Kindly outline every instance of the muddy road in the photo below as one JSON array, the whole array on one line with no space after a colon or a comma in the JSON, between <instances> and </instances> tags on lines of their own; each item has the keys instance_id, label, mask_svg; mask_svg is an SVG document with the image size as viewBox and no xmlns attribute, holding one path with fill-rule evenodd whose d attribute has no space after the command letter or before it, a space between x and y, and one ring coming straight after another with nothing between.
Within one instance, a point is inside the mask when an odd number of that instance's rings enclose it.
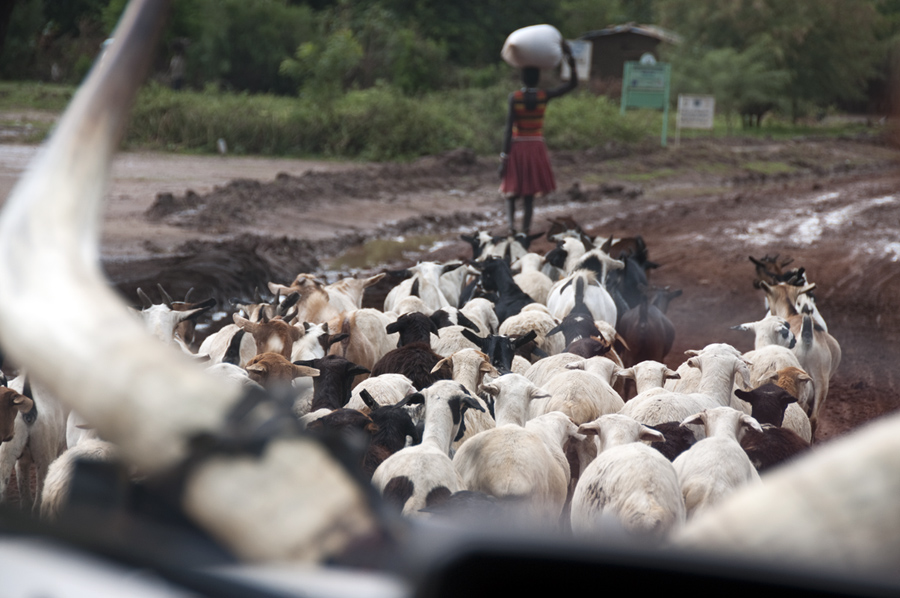
<instances>
[{"instance_id":1,"label":"muddy road","mask_svg":"<svg viewBox=\"0 0 900 598\"><path fill-rule=\"evenodd\" d=\"M653 272L651 283L684 290L668 311L678 333L669 365L681 363L684 350L725 341L743 350L752 349L752 335L729 330L732 325L760 319L764 314L762 293L752 288L754 270L747 257L778 254L806 267L809 279L817 284L818 306L843 350L843 360L829 392L817 436L821 442L900 407L900 319L896 307L900 298L900 153L873 139L849 139L770 141L690 141L677 148L610 146L587 152L556 152L552 154L559 190L539 202L533 231L544 230L548 218L570 214L594 235L643 236L659 269ZM401 267L421 258L470 258L470 248L457 237L477 229L504 230L494 161L460 150L402 165L381 165L127 154L120 156L109 196L102 253L106 272L130 302L137 303L135 287L153 288L159 281L176 297L194 286L198 297L247 298L269 280L287 282L300 271L315 271L330 277ZM552 246L542 238L532 248L542 252Z\"/></svg>"}]
</instances>

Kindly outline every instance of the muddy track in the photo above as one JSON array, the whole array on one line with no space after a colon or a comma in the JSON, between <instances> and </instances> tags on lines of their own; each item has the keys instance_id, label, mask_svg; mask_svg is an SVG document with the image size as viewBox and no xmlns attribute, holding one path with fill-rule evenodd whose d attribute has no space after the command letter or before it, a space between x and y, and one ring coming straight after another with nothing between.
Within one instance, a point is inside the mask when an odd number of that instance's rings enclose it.
<instances>
[{"instance_id":1,"label":"muddy track","mask_svg":"<svg viewBox=\"0 0 900 598\"><path fill-rule=\"evenodd\" d=\"M685 290L668 312L679 334L669 364L679 364L684 350L715 342L730 342L742 350L752 349L752 338L730 330L731 325L759 319L763 314L763 296L751 286L753 270L747 255L781 254L806 267L811 280L817 283L818 305L843 349L843 362L831 386L818 436L823 441L900 406L900 388L894 366L900 361L900 318L894 309L900 297L900 247L895 236L900 224L900 172L897 152L869 139L693 142L676 149L608 147L589 152L558 152L553 155L559 191L540 201L534 229L541 230L548 218L571 214L593 235L644 235L653 260L664 266L653 273L652 283ZM479 228L503 231L501 204L496 193L496 162L459 151L405 165L362 166L336 172L286 172L269 181L238 180L205 194L189 193L163 195L141 212L141 226L166 230L169 247L136 236L129 248L104 247L106 272L126 297L135 302L134 288L163 284L176 296L195 286L199 296L248 297L269 280L287 281L300 271L330 271L330 258L375 239L424 234L441 242L427 249L386 256L372 271L403 266L419 258L446 259L468 258L470 249L457 235ZM366 301L377 308L385 289L375 289ZM542 252L552 246L542 238L533 248Z\"/></svg>"}]
</instances>

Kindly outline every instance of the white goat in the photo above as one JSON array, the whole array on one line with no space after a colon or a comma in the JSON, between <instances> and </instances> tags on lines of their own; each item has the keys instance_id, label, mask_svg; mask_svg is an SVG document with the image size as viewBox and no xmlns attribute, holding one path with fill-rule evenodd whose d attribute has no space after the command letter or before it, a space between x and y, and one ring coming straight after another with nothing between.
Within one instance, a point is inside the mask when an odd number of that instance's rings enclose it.
<instances>
[{"instance_id":1,"label":"white goat","mask_svg":"<svg viewBox=\"0 0 900 598\"><path fill-rule=\"evenodd\" d=\"M739 443L746 426L762 432L761 426L751 416L728 407L718 407L700 412L685 419L682 424L704 425L706 438L700 440L689 449L677 457L673 463L680 482L688 518L692 517L700 510L709 508L744 484L760 482L759 475Z\"/></svg>"},{"instance_id":2,"label":"white goat","mask_svg":"<svg viewBox=\"0 0 900 598\"><path fill-rule=\"evenodd\" d=\"M678 477L671 463L661 453L643 443L664 440L662 434L620 414L609 414L580 426L578 430L581 434L596 434L599 438L599 454L587 467L580 477L573 494L571 520L573 533L595 536L611 523L610 514L629 532L665 537L672 529L685 522L685 508Z\"/></svg>"},{"instance_id":3,"label":"white goat","mask_svg":"<svg viewBox=\"0 0 900 598\"><path fill-rule=\"evenodd\" d=\"M21 504L25 507L33 507L36 511L40 506L42 489L49 466L66 448L66 429L67 411L58 400L40 385L33 383L30 393L24 390L25 376L21 375L9 382L9 388L27 396L31 394L35 416L32 420L24 413L19 412L15 418L13 438L4 440L0 446L0 500L5 496L7 487L13 468L15 468ZM32 495L30 482L33 466L36 476L36 494Z\"/></svg>"},{"instance_id":4,"label":"white goat","mask_svg":"<svg viewBox=\"0 0 900 598\"><path fill-rule=\"evenodd\" d=\"M442 380L405 400L409 402L423 396L426 407L426 420L421 444L407 447L390 456L377 467L372 478L372 484L387 501L396 504L405 516L420 516L419 511L432 503L445 499L455 492L462 490L464 486L448 455L451 442L459 427L462 406L464 402L471 408L482 409L457 382Z\"/></svg>"}]
</instances>

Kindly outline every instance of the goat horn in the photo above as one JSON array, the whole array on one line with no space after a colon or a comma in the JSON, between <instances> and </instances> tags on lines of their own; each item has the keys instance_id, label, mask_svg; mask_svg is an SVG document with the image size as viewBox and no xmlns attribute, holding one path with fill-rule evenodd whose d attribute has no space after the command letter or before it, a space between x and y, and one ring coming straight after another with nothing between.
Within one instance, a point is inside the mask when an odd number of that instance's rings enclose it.
<instances>
[{"instance_id":1,"label":"goat horn","mask_svg":"<svg viewBox=\"0 0 900 598\"><path fill-rule=\"evenodd\" d=\"M171 296L167 293L162 285L158 283L157 286L165 305L171 309L174 302Z\"/></svg>"},{"instance_id":2,"label":"goat horn","mask_svg":"<svg viewBox=\"0 0 900 598\"><path fill-rule=\"evenodd\" d=\"M153 302L140 287L137 287L136 293L140 299L142 303L142 307L145 309L149 308L153 306Z\"/></svg>"},{"instance_id":3,"label":"goat horn","mask_svg":"<svg viewBox=\"0 0 900 598\"><path fill-rule=\"evenodd\" d=\"M199 434L219 431L241 395L241 388L206 374L201 368L152 337L107 284L99 264L98 236L104 187L113 154L127 122L127 113L150 62L169 2L158 0L134 0L129 4L115 32L115 42L99 60L61 118L54 133L10 195L0 217L0 345L38 381L98 429L99 434L120 446L124 459L148 475L172 469L189 454L189 442ZM374 531L374 522L363 492L317 443L302 437L286 437L271 441L258 458L215 456L196 465L184 482L181 500L185 513L247 560L318 560L346 546L354 537ZM51 320L32 316L47 310L62 291L72 306ZM271 500L271 509L248 509L236 514L233 505L253 503L261 495Z\"/></svg>"}]
</instances>

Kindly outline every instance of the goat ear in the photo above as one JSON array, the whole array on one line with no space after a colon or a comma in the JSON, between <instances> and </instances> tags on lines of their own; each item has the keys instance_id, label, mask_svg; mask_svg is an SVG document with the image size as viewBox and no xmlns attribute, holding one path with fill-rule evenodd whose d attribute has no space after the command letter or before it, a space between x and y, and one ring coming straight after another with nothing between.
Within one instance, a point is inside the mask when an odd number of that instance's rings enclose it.
<instances>
[{"instance_id":1,"label":"goat ear","mask_svg":"<svg viewBox=\"0 0 900 598\"><path fill-rule=\"evenodd\" d=\"M30 412L34 405L34 403L32 399L22 395L18 395L12 402L15 409L21 413L25 413Z\"/></svg>"},{"instance_id":2,"label":"goat ear","mask_svg":"<svg viewBox=\"0 0 900 598\"><path fill-rule=\"evenodd\" d=\"M660 432L647 426L642 425L639 435L639 439L643 441L650 442L665 442L665 436Z\"/></svg>"},{"instance_id":3,"label":"goat ear","mask_svg":"<svg viewBox=\"0 0 900 598\"><path fill-rule=\"evenodd\" d=\"M587 436L592 435L601 436L601 431L599 422L594 421L583 424L578 427L578 433Z\"/></svg>"},{"instance_id":4,"label":"goat ear","mask_svg":"<svg viewBox=\"0 0 900 598\"><path fill-rule=\"evenodd\" d=\"M367 389L362 389L360 392L360 396L364 403L370 410L374 411L380 406L377 402L372 396Z\"/></svg>"},{"instance_id":5,"label":"goat ear","mask_svg":"<svg viewBox=\"0 0 900 598\"><path fill-rule=\"evenodd\" d=\"M744 331L755 332L755 323L745 323L729 327L733 330Z\"/></svg>"},{"instance_id":6,"label":"goat ear","mask_svg":"<svg viewBox=\"0 0 900 598\"><path fill-rule=\"evenodd\" d=\"M564 366L566 370L585 370L585 360L582 360L574 362L569 363Z\"/></svg>"},{"instance_id":7,"label":"goat ear","mask_svg":"<svg viewBox=\"0 0 900 598\"><path fill-rule=\"evenodd\" d=\"M773 289L772 288L767 282L763 281L759 281L759 288L761 288L767 295L771 295L773 293Z\"/></svg>"},{"instance_id":8,"label":"goat ear","mask_svg":"<svg viewBox=\"0 0 900 598\"><path fill-rule=\"evenodd\" d=\"M559 323L545 334L545 337L547 337L558 333L563 331L563 323Z\"/></svg>"},{"instance_id":9,"label":"goat ear","mask_svg":"<svg viewBox=\"0 0 900 598\"><path fill-rule=\"evenodd\" d=\"M425 398L424 396L420 391L415 393L407 396L397 402L395 406L400 407L407 406L405 405L424 404L425 402Z\"/></svg>"},{"instance_id":10,"label":"goat ear","mask_svg":"<svg viewBox=\"0 0 900 598\"><path fill-rule=\"evenodd\" d=\"M705 412L706 411L694 414L684 419L681 423L682 426L690 424L695 425L705 425Z\"/></svg>"},{"instance_id":11,"label":"goat ear","mask_svg":"<svg viewBox=\"0 0 900 598\"><path fill-rule=\"evenodd\" d=\"M334 344L342 341L350 337L350 333L340 333L333 335L329 335L327 339L327 346L329 347Z\"/></svg>"},{"instance_id":12,"label":"goat ear","mask_svg":"<svg viewBox=\"0 0 900 598\"><path fill-rule=\"evenodd\" d=\"M445 274L454 270L455 270L464 265L462 261L454 261L443 265L441 269L441 274Z\"/></svg>"},{"instance_id":13,"label":"goat ear","mask_svg":"<svg viewBox=\"0 0 900 598\"><path fill-rule=\"evenodd\" d=\"M667 368L665 375L665 379L670 380L680 380L681 378L680 374L676 371Z\"/></svg>"},{"instance_id":14,"label":"goat ear","mask_svg":"<svg viewBox=\"0 0 900 598\"><path fill-rule=\"evenodd\" d=\"M735 363L735 382L745 389L751 389L751 376L749 368L753 365L741 359L737 359Z\"/></svg>"},{"instance_id":15,"label":"goat ear","mask_svg":"<svg viewBox=\"0 0 900 598\"><path fill-rule=\"evenodd\" d=\"M746 414L742 414L740 418L741 424L742 426L751 428L761 433L764 431L756 419Z\"/></svg>"},{"instance_id":16,"label":"goat ear","mask_svg":"<svg viewBox=\"0 0 900 598\"><path fill-rule=\"evenodd\" d=\"M700 361L697 356L693 357L692 357L686 361L686 363L689 367L698 368L700 367Z\"/></svg>"},{"instance_id":17,"label":"goat ear","mask_svg":"<svg viewBox=\"0 0 900 598\"><path fill-rule=\"evenodd\" d=\"M385 329L386 329L387 334L391 334L398 333L400 329L400 326L398 322L394 322L392 323L387 325Z\"/></svg>"},{"instance_id":18,"label":"goat ear","mask_svg":"<svg viewBox=\"0 0 900 598\"><path fill-rule=\"evenodd\" d=\"M541 388L537 386L532 384L528 388L529 393L532 400L546 399L551 398L552 395Z\"/></svg>"},{"instance_id":19,"label":"goat ear","mask_svg":"<svg viewBox=\"0 0 900 598\"><path fill-rule=\"evenodd\" d=\"M299 365L293 365L293 377L316 377L320 375L320 370L310 367Z\"/></svg>"},{"instance_id":20,"label":"goat ear","mask_svg":"<svg viewBox=\"0 0 900 598\"><path fill-rule=\"evenodd\" d=\"M293 365L298 366L302 366L306 367L313 368L315 367L314 362L316 360L300 360L292 362Z\"/></svg>"},{"instance_id":21,"label":"goat ear","mask_svg":"<svg viewBox=\"0 0 900 598\"><path fill-rule=\"evenodd\" d=\"M363 288L367 288L381 281L386 275L386 273L380 273L363 280Z\"/></svg>"},{"instance_id":22,"label":"goat ear","mask_svg":"<svg viewBox=\"0 0 900 598\"><path fill-rule=\"evenodd\" d=\"M735 389L734 392L735 396L744 401L753 405L756 399L756 395L752 391L748 391L740 389Z\"/></svg>"},{"instance_id":23,"label":"goat ear","mask_svg":"<svg viewBox=\"0 0 900 598\"><path fill-rule=\"evenodd\" d=\"M798 294L804 294L808 293L812 291L816 288L816 284L814 283L810 283L801 288Z\"/></svg>"},{"instance_id":24,"label":"goat ear","mask_svg":"<svg viewBox=\"0 0 900 598\"><path fill-rule=\"evenodd\" d=\"M483 361L479 366L479 371L486 374L490 374L495 377L499 377L499 372L492 364L487 361Z\"/></svg>"},{"instance_id":25,"label":"goat ear","mask_svg":"<svg viewBox=\"0 0 900 598\"><path fill-rule=\"evenodd\" d=\"M481 337L476 334L472 331L464 328L461 331L462 336L475 345L483 351L485 347L487 339Z\"/></svg>"},{"instance_id":26,"label":"goat ear","mask_svg":"<svg viewBox=\"0 0 900 598\"><path fill-rule=\"evenodd\" d=\"M430 372L431 374L438 372L445 365L452 367L452 356L450 356L442 359L437 362Z\"/></svg>"},{"instance_id":27,"label":"goat ear","mask_svg":"<svg viewBox=\"0 0 900 598\"><path fill-rule=\"evenodd\" d=\"M625 368L619 369L616 373L616 377L624 379L635 380L635 373L633 368Z\"/></svg>"},{"instance_id":28,"label":"goat ear","mask_svg":"<svg viewBox=\"0 0 900 598\"><path fill-rule=\"evenodd\" d=\"M483 412L485 412L484 408L478 400L468 395L464 395L461 400L461 404L468 406L468 408Z\"/></svg>"},{"instance_id":29,"label":"goat ear","mask_svg":"<svg viewBox=\"0 0 900 598\"><path fill-rule=\"evenodd\" d=\"M684 353L686 356L691 357L699 356L701 352L698 350L686 350Z\"/></svg>"},{"instance_id":30,"label":"goat ear","mask_svg":"<svg viewBox=\"0 0 900 598\"><path fill-rule=\"evenodd\" d=\"M457 324L466 328L470 329L475 332L479 332L480 331L477 325L461 312L457 311Z\"/></svg>"},{"instance_id":31,"label":"goat ear","mask_svg":"<svg viewBox=\"0 0 900 598\"><path fill-rule=\"evenodd\" d=\"M359 365L353 364L346 372L347 376L351 376L354 377L360 375L367 374L371 374L370 370L364 367Z\"/></svg>"},{"instance_id":32,"label":"goat ear","mask_svg":"<svg viewBox=\"0 0 900 598\"><path fill-rule=\"evenodd\" d=\"M481 392L483 392L495 397L500 394L500 389L497 385L492 383L482 384L480 388Z\"/></svg>"},{"instance_id":33,"label":"goat ear","mask_svg":"<svg viewBox=\"0 0 900 598\"><path fill-rule=\"evenodd\" d=\"M517 349L527 343L532 341L536 338L537 334L536 330L531 330L529 333L516 339L513 343L514 348Z\"/></svg>"},{"instance_id":34,"label":"goat ear","mask_svg":"<svg viewBox=\"0 0 900 598\"><path fill-rule=\"evenodd\" d=\"M252 334L258 327L258 324L244 318L237 314L233 314L233 319L234 323L240 328Z\"/></svg>"}]
</instances>

